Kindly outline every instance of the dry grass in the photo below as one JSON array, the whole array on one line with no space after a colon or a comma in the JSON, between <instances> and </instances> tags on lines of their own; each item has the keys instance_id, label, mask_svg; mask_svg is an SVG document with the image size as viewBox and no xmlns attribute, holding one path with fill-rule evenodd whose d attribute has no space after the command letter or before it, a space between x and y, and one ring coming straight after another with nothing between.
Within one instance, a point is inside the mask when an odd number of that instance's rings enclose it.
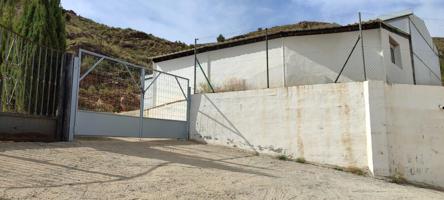
<instances>
[{"instance_id":1,"label":"dry grass","mask_svg":"<svg viewBox=\"0 0 444 200\"><path fill-rule=\"evenodd\" d=\"M406 184L407 182L407 181L403 176L403 175L398 172L399 173L397 173L391 178L391 182L398 184Z\"/></svg>"},{"instance_id":2,"label":"dry grass","mask_svg":"<svg viewBox=\"0 0 444 200\"><path fill-rule=\"evenodd\" d=\"M355 167L348 167L343 169L345 170L343 171L347 172L362 176L366 175L366 172L359 168Z\"/></svg>"},{"instance_id":3,"label":"dry grass","mask_svg":"<svg viewBox=\"0 0 444 200\"><path fill-rule=\"evenodd\" d=\"M295 161L299 163L306 163L306 162L305 158L301 157L300 157L295 160Z\"/></svg>"},{"instance_id":4,"label":"dry grass","mask_svg":"<svg viewBox=\"0 0 444 200\"><path fill-rule=\"evenodd\" d=\"M247 90L247 89L246 85L245 80L241 79L233 78L226 80L223 85L223 86L217 88L217 92L223 92L236 91L240 91Z\"/></svg>"},{"instance_id":5,"label":"dry grass","mask_svg":"<svg viewBox=\"0 0 444 200\"><path fill-rule=\"evenodd\" d=\"M247 90L247 86L246 85L245 80L236 78L231 78L227 80L220 86L214 84L212 85L215 92L216 93L224 92L239 91L243 91ZM213 92L210 86L207 82L201 82L200 84L199 82L198 93L211 93Z\"/></svg>"}]
</instances>

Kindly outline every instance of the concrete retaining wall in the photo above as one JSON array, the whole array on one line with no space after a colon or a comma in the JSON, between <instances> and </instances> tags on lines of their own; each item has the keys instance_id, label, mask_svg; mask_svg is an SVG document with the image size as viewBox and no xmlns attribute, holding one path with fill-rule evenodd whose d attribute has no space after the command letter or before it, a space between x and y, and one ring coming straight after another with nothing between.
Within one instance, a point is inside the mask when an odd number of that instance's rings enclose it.
<instances>
[{"instance_id":1,"label":"concrete retaining wall","mask_svg":"<svg viewBox=\"0 0 444 200\"><path fill-rule=\"evenodd\" d=\"M365 114L364 98L362 90L364 83L346 83L344 84L334 84L303 86L272 89L197 95L192 96L191 121L191 128L190 132L191 138L213 144L232 146L264 153L277 154L285 154L295 158L303 158L309 161L326 164L350 167L367 168L366 145Z\"/></svg>"},{"instance_id":2,"label":"concrete retaining wall","mask_svg":"<svg viewBox=\"0 0 444 200\"><path fill-rule=\"evenodd\" d=\"M444 88L435 86L395 85L387 85L381 81L347 83L304 86L235 92L196 95L192 95L190 138L211 144L231 146L273 155L287 155L293 158L303 158L308 161L322 164L333 165L347 168L351 167L367 170L374 176L395 177L403 178L410 182L444 188L444 150L444 109Z\"/></svg>"},{"instance_id":3,"label":"concrete retaining wall","mask_svg":"<svg viewBox=\"0 0 444 200\"><path fill-rule=\"evenodd\" d=\"M56 127L57 120L54 118L50 118L9 113L0 113L0 140L25 141L34 141L45 142L56 141Z\"/></svg>"},{"instance_id":4,"label":"concrete retaining wall","mask_svg":"<svg viewBox=\"0 0 444 200\"><path fill-rule=\"evenodd\" d=\"M409 181L419 183L423 183L444 188L444 108L444 87L424 86L400 85L394 85L392 86L387 86L385 91L386 97L386 107L387 120L386 124L387 128L390 170L391 174L402 177Z\"/></svg>"}]
</instances>

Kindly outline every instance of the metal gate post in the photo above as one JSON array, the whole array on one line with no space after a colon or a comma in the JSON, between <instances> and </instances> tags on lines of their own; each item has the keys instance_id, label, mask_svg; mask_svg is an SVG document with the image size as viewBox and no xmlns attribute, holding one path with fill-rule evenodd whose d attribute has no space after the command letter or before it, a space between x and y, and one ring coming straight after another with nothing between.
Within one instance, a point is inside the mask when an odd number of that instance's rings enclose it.
<instances>
[{"instance_id":1,"label":"metal gate post","mask_svg":"<svg viewBox=\"0 0 444 200\"><path fill-rule=\"evenodd\" d=\"M188 140L190 140L190 122L191 106L191 87L189 85L189 80L188 82L187 97L186 101L187 99L187 105L186 122L187 139Z\"/></svg>"},{"instance_id":2,"label":"metal gate post","mask_svg":"<svg viewBox=\"0 0 444 200\"><path fill-rule=\"evenodd\" d=\"M79 80L80 76L80 68L81 60L79 57L75 57L74 60L73 72L72 77L71 106L70 111L69 134L68 141L73 142L75 133L76 125L77 112L78 100Z\"/></svg>"},{"instance_id":3,"label":"metal gate post","mask_svg":"<svg viewBox=\"0 0 444 200\"><path fill-rule=\"evenodd\" d=\"M141 69L140 82L141 80L140 86L141 84L140 92L141 90L140 108L140 112L139 129L139 138L142 138L143 136L143 123L144 111L144 107L145 83L145 69Z\"/></svg>"}]
</instances>

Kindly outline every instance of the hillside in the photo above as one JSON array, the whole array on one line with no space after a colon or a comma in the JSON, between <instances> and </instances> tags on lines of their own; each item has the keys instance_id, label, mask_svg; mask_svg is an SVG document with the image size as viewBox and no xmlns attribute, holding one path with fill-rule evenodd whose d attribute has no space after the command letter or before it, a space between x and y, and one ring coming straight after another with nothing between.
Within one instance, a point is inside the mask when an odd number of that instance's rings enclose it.
<instances>
[{"instance_id":1,"label":"hillside","mask_svg":"<svg viewBox=\"0 0 444 200\"><path fill-rule=\"evenodd\" d=\"M334 23L321 22L311 21L302 21L295 24L293 24L278 26L272 27L268 29L268 33L271 34L281 31L300 30L314 29L323 28L336 27L341 25ZM257 36L261 35L265 35L266 31L262 28L259 28L258 30L230 38L227 40L234 40L249 37Z\"/></svg>"},{"instance_id":2,"label":"hillside","mask_svg":"<svg viewBox=\"0 0 444 200\"><path fill-rule=\"evenodd\" d=\"M181 42L173 42L154 36L154 35L130 29L113 28L106 25L100 24L78 15L74 11L65 11L67 39L67 45L68 51L75 52L80 48L104 54L110 56L115 57L137 64L145 66L151 66L151 60L148 58L155 56L174 52L190 48L192 47Z\"/></svg>"},{"instance_id":3,"label":"hillside","mask_svg":"<svg viewBox=\"0 0 444 200\"><path fill-rule=\"evenodd\" d=\"M444 38L440 37L436 37L432 39L434 40L434 42L438 49L440 56L441 70L442 78L443 86L444 84Z\"/></svg>"}]
</instances>

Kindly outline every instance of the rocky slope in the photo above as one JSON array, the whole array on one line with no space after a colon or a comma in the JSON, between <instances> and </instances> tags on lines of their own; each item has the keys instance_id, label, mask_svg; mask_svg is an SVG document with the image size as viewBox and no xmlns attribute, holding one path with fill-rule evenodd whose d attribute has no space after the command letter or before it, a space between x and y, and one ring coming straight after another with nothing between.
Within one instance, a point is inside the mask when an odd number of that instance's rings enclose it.
<instances>
[{"instance_id":1,"label":"rocky slope","mask_svg":"<svg viewBox=\"0 0 444 200\"><path fill-rule=\"evenodd\" d=\"M442 78L443 86L444 84L444 38L440 37L436 37L432 39L434 40L434 42L438 49L440 57L441 69Z\"/></svg>"},{"instance_id":2,"label":"rocky slope","mask_svg":"<svg viewBox=\"0 0 444 200\"><path fill-rule=\"evenodd\" d=\"M150 67L151 63L150 57L187 49L192 47L181 42L172 42L143 32L130 29L125 29L110 27L106 25L97 23L89 19L82 17L71 11L65 11L66 22L67 40L68 51L75 52L80 48L81 48L115 57L134 63Z\"/></svg>"}]
</instances>

